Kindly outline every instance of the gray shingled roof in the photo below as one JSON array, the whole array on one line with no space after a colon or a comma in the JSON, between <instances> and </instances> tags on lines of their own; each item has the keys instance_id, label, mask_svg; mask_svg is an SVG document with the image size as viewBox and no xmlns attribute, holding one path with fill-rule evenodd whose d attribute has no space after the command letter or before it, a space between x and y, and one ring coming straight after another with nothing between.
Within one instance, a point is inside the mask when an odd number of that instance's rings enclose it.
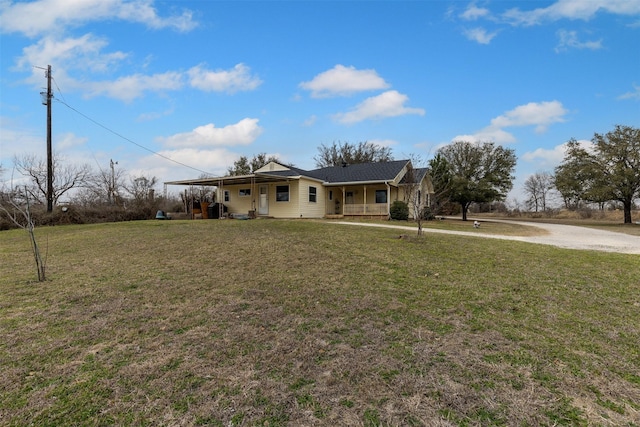
<instances>
[{"instance_id":1,"label":"gray shingled roof","mask_svg":"<svg viewBox=\"0 0 640 427\"><path fill-rule=\"evenodd\" d=\"M260 177L264 180L269 180L278 179L275 177L294 177L303 176L320 180L326 183L338 185L342 183L369 182L382 182L394 180L410 160L400 160L396 161L356 164L341 166L327 167L309 171L303 170L286 164L287 170L270 171L257 173L255 176ZM203 185L218 185L219 182L224 182L225 185L251 182L252 175L235 177L219 177L191 180L167 182L168 184L181 185L188 185L192 184ZM421 172L422 169L415 169Z\"/></svg>"},{"instance_id":2,"label":"gray shingled roof","mask_svg":"<svg viewBox=\"0 0 640 427\"><path fill-rule=\"evenodd\" d=\"M351 182L389 181L396 178L410 160L399 160L397 161L383 162L356 164L341 166L326 167L310 171L302 175L313 177L324 181L331 184L335 184Z\"/></svg>"}]
</instances>

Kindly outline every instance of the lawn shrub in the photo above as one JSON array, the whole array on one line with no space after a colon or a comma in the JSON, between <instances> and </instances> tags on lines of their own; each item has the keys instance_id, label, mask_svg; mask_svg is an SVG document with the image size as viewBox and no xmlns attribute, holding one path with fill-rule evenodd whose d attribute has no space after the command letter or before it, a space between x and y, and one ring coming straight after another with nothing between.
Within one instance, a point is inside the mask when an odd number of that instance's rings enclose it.
<instances>
[{"instance_id":1,"label":"lawn shrub","mask_svg":"<svg viewBox=\"0 0 640 427\"><path fill-rule=\"evenodd\" d=\"M407 203L399 200L395 200L391 205L390 210L390 215L391 219L396 220L408 220L409 213L409 209Z\"/></svg>"}]
</instances>

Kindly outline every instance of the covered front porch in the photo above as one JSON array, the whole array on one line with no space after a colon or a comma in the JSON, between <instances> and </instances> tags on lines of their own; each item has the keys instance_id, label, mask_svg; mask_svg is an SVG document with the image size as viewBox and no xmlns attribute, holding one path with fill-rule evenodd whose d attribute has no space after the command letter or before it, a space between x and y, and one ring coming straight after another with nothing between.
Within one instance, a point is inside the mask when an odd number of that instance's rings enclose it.
<instances>
[{"instance_id":1,"label":"covered front porch","mask_svg":"<svg viewBox=\"0 0 640 427\"><path fill-rule=\"evenodd\" d=\"M390 212L390 204L394 192L397 193L397 189L388 184L375 184L367 185L358 185L328 186L326 192L326 217L330 218L351 217L359 216L368 217L388 217Z\"/></svg>"}]
</instances>

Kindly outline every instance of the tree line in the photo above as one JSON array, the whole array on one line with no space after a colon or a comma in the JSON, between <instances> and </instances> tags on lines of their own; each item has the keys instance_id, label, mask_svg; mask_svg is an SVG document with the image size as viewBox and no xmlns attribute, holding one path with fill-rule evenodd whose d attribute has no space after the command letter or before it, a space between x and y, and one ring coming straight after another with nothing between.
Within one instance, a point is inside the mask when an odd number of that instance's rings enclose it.
<instances>
[{"instance_id":1,"label":"tree line","mask_svg":"<svg viewBox=\"0 0 640 427\"><path fill-rule=\"evenodd\" d=\"M564 161L552 172L539 172L528 177L524 184L527 207L535 212L548 210L551 192L557 191L567 209L575 209L586 203L595 203L601 206L608 202L618 202L623 206L625 223L631 223L631 212L640 194L640 128L618 125L606 134L595 134L589 144L580 143L574 139L568 140ZM435 192L429 211L437 212L452 204L459 206L464 221L472 204L504 201L513 186L516 158L514 150L488 142L456 141L439 149L427 163ZM88 165L66 164L60 156L54 156L54 204L58 204L62 197L74 190L73 202L81 205L128 206L147 206L159 181L156 177L141 176L127 177L126 172L112 162L108 167L94 172ZM391 161L393 156L390 148L366 142L357 143L339 142L320 145L314 160L318 168L348 164ZM30 200L33 206L44 202L46 195L46 164L34 155L26 155L14 159L14 169L27 180L22 186L4 185L0 190L0 202L9 200L20 201ZM277 157L261 153L249 158L242 155L227 171L228 175L248 175L271 161L280 162Z\"/></svg>"},{"instance_id":2,"label":"tree line","mask_svg":"<svg viewBox=\"0 0 640 427\"><path fill-rule=\"evenodd\" d=\"M623 205L624 223L632 223L631 213L640 194L640 128L618 125L613 130L604 134L596 133L589 143L582 143L574 139L567 141L564 161L552 173L542 172L530 176L525 183L525 192L529 196L528 203L535 211L546 210L550 192L554 190L558 192L565 208L573 210L587 204L596 204L602 208L608 203L613 202Z\"/></svg>"}]
</instances>

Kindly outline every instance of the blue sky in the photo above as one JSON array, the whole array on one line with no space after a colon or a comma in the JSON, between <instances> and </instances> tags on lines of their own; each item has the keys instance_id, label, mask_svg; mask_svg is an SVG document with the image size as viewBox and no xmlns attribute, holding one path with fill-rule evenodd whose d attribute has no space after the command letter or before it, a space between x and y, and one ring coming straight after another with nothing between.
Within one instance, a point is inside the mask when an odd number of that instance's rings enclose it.
<instances>
[{"instance_id":1,"label":"blue sky","mask_svg":"<svg viewBox=\"0 0 640 427\"><path fill-rule=\"evenodd\" d=\"M440 147L455 140L492 141L515 150L518 158L513 198L522 199L521 187L528 174L552 170L563 158L563 144L570 139L589 141L595 132L606 133L618 124L640 127L640 0L476 1L254 1L46 0L23 2L0 0L0 162L6 170L3 180L10 178L14 156L26 153L46 156L46 112L39 95L47 83L42 67L53 65L53 147L64 160L106 169L111 158L132 175L156 176L161 181L199 177L202 171L222 176L239 156L266 152L301 168L312 169L318 146L338 141L355 143L363 141L389 146L397 159L419 156L426 162Z\"/></svg>"}]
</instances>

